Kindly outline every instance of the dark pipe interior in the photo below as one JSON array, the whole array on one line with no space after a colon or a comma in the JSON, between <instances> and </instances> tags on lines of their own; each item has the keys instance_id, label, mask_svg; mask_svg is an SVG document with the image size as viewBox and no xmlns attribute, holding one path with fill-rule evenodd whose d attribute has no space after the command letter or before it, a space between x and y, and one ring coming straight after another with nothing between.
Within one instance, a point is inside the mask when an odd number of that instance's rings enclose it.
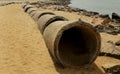
<instances>
[{"instance_id":1,"label":"dark pipe interior","mask_svg":"<svg viewBox=\"0 0 120 74\"><path fill-rule=\"evenodd\" d=\"M92 58L95 52L96 48L96 46L97 42L95 34L91 29L84 27L74 27L72 28L71 28L63 32L63 33L58 46L59 54L59 56L62 61L63 62L70 65L79 66L83 66L89 63L91 58L91 56Z\"/></svg>"}]
</instances>

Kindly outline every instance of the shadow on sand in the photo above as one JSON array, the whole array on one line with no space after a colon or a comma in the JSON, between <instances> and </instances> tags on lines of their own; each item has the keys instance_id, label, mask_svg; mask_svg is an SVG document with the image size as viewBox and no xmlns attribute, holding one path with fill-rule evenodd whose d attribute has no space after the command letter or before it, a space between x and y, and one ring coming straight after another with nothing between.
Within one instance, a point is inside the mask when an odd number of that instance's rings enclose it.
<instances>
[{"instance_id":1,"label":"shadow on sand","mask_svg":"<svg viewBox=\"0 0 120 74\"><path fill-rule=\"evenodd\" d=\"M69 68L63 68L58 65L55 65L56 71L60 74L106 74L102 72L94 62L89 68L82 68L78 69L77 67L77 69Z\"/></svg>"}]
</instances>

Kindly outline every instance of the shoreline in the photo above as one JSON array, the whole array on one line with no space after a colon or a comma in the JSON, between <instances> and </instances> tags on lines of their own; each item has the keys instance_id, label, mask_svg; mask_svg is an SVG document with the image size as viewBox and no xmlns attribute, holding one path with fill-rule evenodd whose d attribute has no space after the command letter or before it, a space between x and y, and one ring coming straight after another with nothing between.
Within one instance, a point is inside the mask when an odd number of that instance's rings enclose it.
<instances>
[{"instance_id":1,"label":"shoreline","mask_svg":"<svg viewBox=\"0 0 120 74\"><path fill-rule=\"evenodd\" d=\"M89 10L79 8L73 7L68 6L70 2L70 0L67 0L69 1L65 4L66 3L62 4L62 3L58 1L59 2L55 1L49 1L47 2L43 1L39 1L39 4L38 2L34 3L32 3L30 4L37 5L38 5L39 8L41 5L41 8L46 8L50 6L53 6L54 9L58 11L62 11L73 12L84 15L89 17L93 17L93 16L97 18L101 18L106 19L106 18L110 20L112 22L120 23L119 21L120 21L120 17L117 13L113 12L111 16L113 17L108 16L110 15L108 14L102 14L98 12L91 11L87 11ZM117 17L117 18L115 17L114 19L114 16L118 16ZM114 15L114 14L115 14L116 15ZM118 17L119 17L119 18L118 18Z\"/></svg>"},{"instance_id":2,"label":"shoreline","mask_svg":"<svg viewBox=\"0 0 120 74\"><path fill-rule=\"evenodd\" d=\"M116 13L114 12L112 13L113 15L110 15L113 17L109 17L111 16L108 14L102 14L98 12L91 11L87 11L89 10L79 8L67 6L70 4L70 0L66 0L68 1L62 3L62 1L30 1L30 4L35 5L37 5L39 8L41 5L41 8L45 8L49 6L53 5L53 7L55 10L62 11L73 12L84 15L90 17L94 16L98 18L104 18L102 19L106 18L113 22L115 22L120 23L119 21L120 21L120 16ZM16 1L10 1L12 2L4 3L0 4L0 6L3 6L11 4L21 4L26 2L24 1L25 2L21 1L16 2L18 1L14 2ZM119 17L119 19L114 18L115 19L113 19L114 13L116 15Z\"/></svg>"},{"instance_id":3,"label":"shoreline","mask_svg":"<svg viewBox=\"0 0 120 74\"><path fill-rule=\"evenodd\" d=\"M73 13L81 16L81 15L86 17L84 18L92 21L87 22L93 25L94 27L95 25L96 30L97 28L99 32L105 32L110 34L115 35L119 34L120 22L119 14L118 16L115 12L114 14L115 14L114 18L115 17L114 19L109 17L109 15L107 14L103 15L105 14L101 14L97 12L89 11L88 11L84 9L77 8L71 7L67 5L64 4L64 5L59 2L55 1L36 1L32 2L11 2L3 4L0 6L4 6L12 4L17 4L30 3L32 5L36 6L37 8L48 9L54 11L59 11ZM104 30L105 27L107 30ZM110 27L112 26L113 28ZM109 31L110 28L110 33Z\"/></svg>"}]
</instances>

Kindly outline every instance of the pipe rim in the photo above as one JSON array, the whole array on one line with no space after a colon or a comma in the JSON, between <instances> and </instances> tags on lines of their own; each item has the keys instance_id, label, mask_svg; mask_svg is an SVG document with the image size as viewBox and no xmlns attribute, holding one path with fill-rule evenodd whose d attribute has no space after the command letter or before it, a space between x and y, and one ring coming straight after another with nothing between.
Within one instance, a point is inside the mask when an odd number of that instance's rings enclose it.
<instances>
[{"instance_id":1,"label":"pipe rim","mask_svg":"<svg viewBox=\"0 0 120 74\"><path fill-rule=\"evenodd\" d=\"M50 25L52 23L58 21L68 21L68 19L64 18L65 17L55 15L51 15L52 17L48 19L42 27L41 30L42 28L41 32L43 33L46 27ZM43 15L43 17L44 17L44 16ZM40 21L39 20L39 22L40 22Z\"/></svg>"},{"instance_id":2,"label":"pipe rim","mask_svg":"<svg viewBox=\"0 0 120 74\"><path fill-rule=\"evenodd\" d=\"M24 7L24 11L26 12L31 8L35 8L31 5L27 5Z\"/></svg>"},{"instance_id":3,"label":"pipe rim","mask_svg":"<svg viewBox=\"0 0 120 74\"><path fill-rule=\"evenodd\" d=\"M100 47L101 47L101 38L99 32L94 28L90 24L86 23L85 22L79 21L78 20L73 22L70 22L58 32L57 36L56 36L55 42L56 44L53 45L56 47L54 49L55 49L55 52L54 53L55 55L58 59L57 60L60 61L60 63L62 63L63 65L65 65L65 66L69 66L69 67L85 67L91 64L97 57L99 53L100 50ZM74 65L71 65L64 62L64 61L62 61L59 53L59 47L58 46L59 46L59 42L62 36L62 33L66 30L70 29L70 28L73 28L73 27L80 27L83 26L82 24L84 23L84 26L90 27L95 32L96 35L96 39L98 41L97 46L95 50L97 51L94 53L94 55L92 56L92 58L90 58L91 59L91 61L89 61L90 62L82 66L74 66ZM56 49L55 49L56 48Z\"/></svg>"},{"instance_id":4,"label":"pipe rim","mask_svg":"<svg viewBox=\"0 0 120 74\"><path fill-rule=\"evenodd\" d=\"M38 21L40 17L41 17L47 14L54 15L56 15L52 12L48 11L38 11L33 15L33 19L36 21Z\"/></svg>"},{"instance_id":5,"label":"pipe rim","mask_svg":"<svg viewBox=\"0 0 120 74\"><path fill-rule=\"evenodd\" d=\"M29 14L35 11L37 11L37 9L35 8L32 8L28 9L27 13Z\"/></svg>"}]
</instances>

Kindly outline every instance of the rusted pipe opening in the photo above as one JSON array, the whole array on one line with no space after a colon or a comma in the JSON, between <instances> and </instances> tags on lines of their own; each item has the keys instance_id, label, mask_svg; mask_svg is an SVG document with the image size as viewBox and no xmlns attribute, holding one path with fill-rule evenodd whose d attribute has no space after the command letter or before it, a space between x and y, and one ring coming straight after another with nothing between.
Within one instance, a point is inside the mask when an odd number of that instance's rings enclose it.
<instances>
[{"instance_id":1,"label":"rusted pipe opening","mask_svg":"<svg viewBox=\"0 0 120 74\"><path fill-rule=\"evenodd\" d=\"M95 32L94 32L89 28L84 27L80 26L82 27L73 27L69 29L64 31L62 34L61 38L60 38L58 46L58 50L59 58L62 63L66 65L73 66L84 66L92 62L96 52L97 52L96 45L97 47L97 40Z\"/></svg>"}]
</instances>

